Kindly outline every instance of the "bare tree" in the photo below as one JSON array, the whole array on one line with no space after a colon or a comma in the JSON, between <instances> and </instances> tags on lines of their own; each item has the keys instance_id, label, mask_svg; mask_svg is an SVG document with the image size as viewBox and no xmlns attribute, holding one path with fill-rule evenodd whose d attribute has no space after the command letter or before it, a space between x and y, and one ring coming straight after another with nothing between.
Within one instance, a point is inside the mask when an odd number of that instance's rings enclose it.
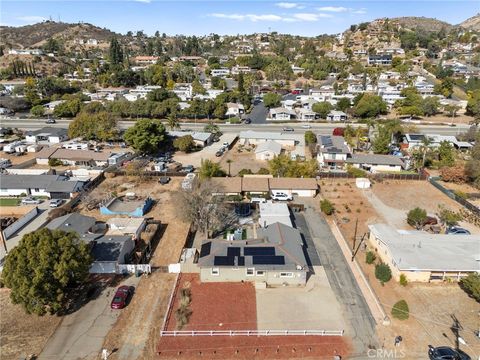
<instances>
[{"instance_id":1,"label":"bare tree","mask_svg":"<svg viewBox=\"0 0 480 360\"><path fill-rule=\"evenodd\" d=\"M189 191L180 191L176 194L175 198L177 206L177 215L186 222L192 223L194 229L201 231L208 238L212 237L216 234L235 225L238 221L237 217L225 201L221 187L216 185L210 179L202 182Z\"/></svg>"}]
</instances>

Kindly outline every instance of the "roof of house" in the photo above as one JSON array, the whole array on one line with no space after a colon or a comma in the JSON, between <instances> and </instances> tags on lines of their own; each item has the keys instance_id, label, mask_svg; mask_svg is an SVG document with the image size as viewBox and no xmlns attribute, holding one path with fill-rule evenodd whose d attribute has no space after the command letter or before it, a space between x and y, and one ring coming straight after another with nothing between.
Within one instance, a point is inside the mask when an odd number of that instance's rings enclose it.
<instances>
[{"instance_id":1,"label":"roof of house","mask_svg":"<svg viewBox=\"0 0 480 360\"><path fill-rule=\"evenodd\" d=\"M241 131L239 135L240 139L253 139L276 140L287 140L300 141L303 139L303 135L294 134L290 133L282 132L263 132L248 130L246 131Z\"/></svg>"},{"instance_id":2,"label":"roof of house","mask_svg":"<svg viewBox=\"0 0 480 360\"><path fill-rule=\"evenodd\" d=\"M352 158L347 158L346 162L349 163L361 164L380 165L387 165L404 166L404 162L398 157L391 155L369 154L352 154Z\"/></svg>"},{"instance_id":3,"label":"roof of house","mask_svg":"<svg viewBox=\"0 0 480 360\"><path fill-rule=\"evenodd\" d=\"M81 184L81 182L79 181L54 181L49 184L45 190L48 192L65 193L72 193L76 191L77 191Z\"/></svg>"},{"instance_id":4,"label":"roof of house","mask_svg":"<svg viewBox=\"0 0 480 360\"><path fill-rule=\"evenodd\" d=\"M80 161L91 161L89 160L98 161L107 161L112 154L111 152L107 151L99 152L88 150L74 150L61 148L57 148L52 152L46 150L44 154L42 149L39 153L37 158L52 158L69 160Z\"/></svg>"},{"instance_id":5,"label":"roof of house","mask_svg":"<svg viewBox=\"0 0 480 360\"><path fill-rule=\"evenodd\" d=\"M238 194L242 192L242 178L240 177L215 177L210 179L213 185L213 188L216 192L218 187L218 192L227 194L230 193L238 193Z\"/></svg>"},{"instance_id":6,"label":"roof of house","mask_svg":"<svg viewBox=\"0 0 480 360\"><path fill-rule=\"evenodd\" d=\"M86 216L79 213L74 212L54 219L46 225L47 228L53 230L73 231L81 235L88 233L89 229L96 223L96 219L92 217Z\"/></svg>"},{"instance_id":7,"label":"roof of house","mask_svg":"<svg viewBox=\"0 0 480 360\"><path fill-rule=\"evenodd\" d=\"M270 201L264 203L260 203L259 206L260 217L258 223L259 221L260 226L267 226L277 222L293 227L288 206L286 203L274 203Z\"/></svg>"},{"instance_id":8,"label":"roof of house","mask_svg":"<svg viewBox=\"0 0 480 360\"><path fill-rule=\"evenodd\" d=\"M43 147L37 154L37 159L49 159L52 154L58 149L54 147Z\"/></svg>"},{"instance_id":9,"label":"roof of house","mask_svg":"<svg viewBox=\"0 0 480 360\"><path fill-rule=\"evenodd\" d=\"M9 189L32 189L30 188L46 189L54 183L57 182L67 182L68 177L57 175L30 175L0 174L0 183L2 188Z\"/></svg>"},{"instance_id":10,"label":"roof of house","mask_svg":"<svg viewBox=\"0 0 480 360\"><path fill-rule=\"evenodd\" d=\"M230 103L226 103L227 108L233 108L242 109L242 110L244 109L244 105L242 104L237 103L233 103L229 102Z\"/></svg>"},{"instance_id":11,"label":"roof of house","mask_svg":"<svg viewBox=\"0 0 480 360\"><path fill-rule=\"evenodd\" d=\"M189 135L195 140L200 141L206 141L212 137L212 133L206 132L186 131L170 131L169 130L168 135L172 137L181 137Z\"/></svg>"},{"instance_id":12,"label":"roof of house","mask_svg":"<svg viewBox=\"0 0 480 360\"><path fill-rule=\"evenodd\" d=\"M328 116L347 116L347 114L342 111L335 110L331 110L327 115Z\"/></svg>"},{"instance_id":13,"label":"roof of house","mask_svg":"<svg viewBox=\"0 0 480 360\"><path fill-rule=\"evenodd\" d=\"M397 230L385 224L374 224L369 226L370 231L387 247L397 267L401 270L449 271L478 271L480 263L480 236L474 235L434 234L421 231L403 231Z\"/></svg>"},{"instance_id":14,"label":"roof of house","mask_svg":"<svg viewBox=\"0 0 480 360\"><path fill-rule=\"evenodd\" d=\"M243 177L242 180L242 191L247 192L268 192L269 190L269 178L263 177Z\"/></svg>"},{"instance_id":15,"label":"roof of house","mask_svg":"<svg viewBox=\"0 0 480 360\"><path fill-rule=\"evenodd\" d=\"M257 146L255 150L255 153L259 153L267 151L270 151L278 155L279 154L281 153L282 147L280 144L272 140L268 140L268 141L262 143Z\"/></svg>"},{"instance_id":16,"label":"roof of house","mask_svg":"<svg viewBox=\"0 0 480 360\"><path fill-rule=\"evenodd\" d=\"M318 185L316 179L312 178L270 178L269 183L270 189L275 190L275 189L280 190L286 189L291 190L318 190Z\"/></svg>"},{"instance_id":17,"label":"roof of house","mask_svg":"<svg viewBox=\"0 0 480 360\"><path fill-rule=\"evenodd\" d=\"M321 135L317 135L317 145L320 152L325 153L333 153L350 154L351 152L350 148L347 145L343 136Z\"/></svg>"},{"instance_id":18,"label":"roof of house","mask_svg":"<svg viewBox=\"0 0 480 360\"><path fill-rule=\"evenodd\" d=\"M123 248L128 241L132 241L131 236L112 235L114 236L104 236L94 239L93 246L91 252L93 257L95 261L106 262L115 262L121 260L120 257Z\"/></svg>"},{"instance_id":19,"label":"roof of house","mask_svg":"<svg viewBox=\"0 0 480 360\"><path fill-rule=\"evenodd\" d=\"M295 115L295 111L294 113L293 111L283 107L279 107L275 108L271 108L270 110L270 114L274 114L285 113L292 115Z\"/></svg>"},{"instance_id":20,"label":"roof of house","mask_svg":"<svg viewBox=\"0 0 480 360\"><path fill-rule=\"evenodd\" d=\"M203 242L198 265L201 267L254 267L258 270L307 270L307 264L303 249L303 242L300 232L296 229L281 223L277 222L263 228L257 230L257 239L239 240L226 240L220 239L208 240Z\"/></svg>"},{"instance_id":21,"label":"roof of house","mask_svg":"<svg viewBox=\"0 0 480 360\"><path fill-rule=\"evenodd\" d=\"M56 136L60 137L67 136L68 132L68 130L63 128L47 127L43 127L43 128L26 132L26 136L46 136L44 137L52 136Z\"/></svg>"},{"instance_id":22,"label":"roof of house","mask_svg":"<svg viewBox=\"0 0 480 360\"><path fill-rule=\"evenodd\" d=\"M107 235L118 235L135 234L138 230L145 222L145 218L141 217L135 218L129 217L124 218L109 218L106 222L108 228Z\"/></svg>"}]
</instances>

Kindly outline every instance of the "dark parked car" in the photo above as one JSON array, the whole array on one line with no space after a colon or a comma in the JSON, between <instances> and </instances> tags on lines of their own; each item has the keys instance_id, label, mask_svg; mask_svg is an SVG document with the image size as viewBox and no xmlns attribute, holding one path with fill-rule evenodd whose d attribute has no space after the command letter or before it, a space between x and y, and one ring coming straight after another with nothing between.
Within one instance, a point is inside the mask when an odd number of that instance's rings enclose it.
<instances>
[{"instance_id":1,"label":"dark parked car","mask_svg":"<svg viewBox=\"0 0 480 360\"><path fill-rule=\"evenodd\" d=\"M127 304L127 302L129 298L133 293L133 287L127 286L123 285L125 286L120 286L117 290L112 300L111 304L111 308L114 309L123 309Z\"/></svg>"},{"instance_id":2,"label":"dark parked car","mask_svg":"<svg viewBox=\"0 0 480 360\"><path fill-rule=\"evenodd\" d=\"M160 176L159 183L163 185L164 185L169 183L171 179L169 178L171 177L166 176L162 176L161 178Z\"/></svg>"},{"instance_id":3,"label":"dark parked car","mask_svg":"<svg viewBox=\"0 0 480 360\"><path fill-rule=\"evenodd\" d=\"M183 167L182 168L180 171L182 173L190 173L194 171L194 166L192 165L187 165Z\"/></svg>"},{"instance_id":4,"label":"dark parked car","mask_svg":"<svg viewBox=\"0 0 480 360\"><path fill-rule=\"evenodd\" d=\"M286 132L292 132L295 130L291 127L283 127L283 128L282 130Z\"/></svg>"},{"instance_id":5,"label":"dark parked car","mask_svg":"<svg viewBox=\"0 0 480 360\"><path fill-rule=\"evenodd\" d=\"M248 119L245 119L244 123L246 124L250 124L251 123L251 119L250 118L246 118Z\"/></svg>"},{"instance_id":6,"label":"dark parked car","mask_svg":"<svg viewBox=\"0 0 480 360\"><path fill-rule=\"evenodd\" d=\"M428 354L430 360L471 360L471 357L467 354L459 350L456 350L450 347L444 346L434 348L433 346L429 345L429 349Z\"/></svg>"},{"instance_id":7,"label":"dark parked car","mask_svg":"<svg viewBox=\"0 0 480 360\"><path fill-rule=\"evenodd\" d=\"M447 234L464 235L469 235L471 234L469 230L459 227L449 227L446 232Z\"/></svg>"},{"instance_id":8,"label":"dark parked car","mask_svg":"<svg viewBox=\"0 0 480 360\"><path fill-rule=\"evenodd\" d=\"M56 122L56 120L54 119L47 119L45 123L48 124L55 124Z\"/></svg>"}]
</instances>

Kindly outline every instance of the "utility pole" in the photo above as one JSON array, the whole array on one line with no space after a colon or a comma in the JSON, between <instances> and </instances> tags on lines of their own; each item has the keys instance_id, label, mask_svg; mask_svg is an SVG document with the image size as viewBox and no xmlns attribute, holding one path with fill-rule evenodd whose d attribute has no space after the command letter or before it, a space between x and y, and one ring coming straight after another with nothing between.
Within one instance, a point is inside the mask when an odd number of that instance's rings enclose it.
<instances>
[{"instance_id":1,"label":"utility pole","mask_svg":"<svg viewBox=\"0 0 480 360\"><path fill-rule=\"evenodd\" d=\"M358 223L358 219L357 217L355 225L355 229L353 239L352 256L351 261L353 262L355 255L356 240L357 234Z\"/></svg>"}]
</instances>

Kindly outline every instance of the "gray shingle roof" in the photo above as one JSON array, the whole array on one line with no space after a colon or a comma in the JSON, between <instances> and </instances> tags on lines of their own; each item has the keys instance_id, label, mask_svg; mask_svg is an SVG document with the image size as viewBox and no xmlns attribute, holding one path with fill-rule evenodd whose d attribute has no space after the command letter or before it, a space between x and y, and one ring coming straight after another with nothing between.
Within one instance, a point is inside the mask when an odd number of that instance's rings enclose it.
<instances>
[{"instance_id":1,"label":"gray shingle roof","mask_svg":"<svg viewBox=\"0 0 480 360\"><path fill-rule=\"evenodd\" d=\"M395 165L404 166L404 162L398 157L391 155L367 154L353 154L351 158L347 158L346 162L349 163L361 164L382 165Z\"/></svg>"},{"instance_id":2,"label":"gray shingle roof","mask_svg":"<svg viewBox=\"0 0 480 360\"><path fill-rule=\"evenodd\" d=\"M11 174L7 175L0 175L0 187L7 189L32 189L30 188L46 189L51 183L59 181L63 181L67 179L66 177L58 175L18 175Z\"/></svg>"},{"instance_id":3,"label":"gray shingle roof","mask_svg":"<svg viewBox=\"0 0 480 360\"><path fill-rule=\"evenodd\" d=\"M46 226L49 229L53 230L74 231L81 235L88 233L88 230L96 223L96 219L92 217L87 216L77 213L71 213L66 215L59 217L49 222Z\"/></svg>"},{"instance_id":4,"label":"gray shingle roof","mask_svg":"<svg viewBox=\"0 0 480 360\"><path fill-rule=\"evenodd\" d=\"M317 142L320 152L325 153L333 153L350 154L351 152L349 148L346 144L343 136L319 135L317 135Z\"/></svg>"}]
</instances>

